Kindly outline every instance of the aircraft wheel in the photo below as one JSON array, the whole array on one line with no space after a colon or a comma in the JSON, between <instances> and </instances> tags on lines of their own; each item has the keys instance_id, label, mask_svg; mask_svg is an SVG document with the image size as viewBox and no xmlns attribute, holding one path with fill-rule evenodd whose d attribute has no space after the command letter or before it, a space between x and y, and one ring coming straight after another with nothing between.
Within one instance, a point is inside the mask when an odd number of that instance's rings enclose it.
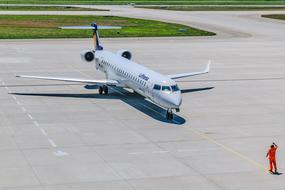
<instances>
[{"instance_id":1,"label":"aircraft wheel","mask_svg":"<svg viewBox=\"0 0 285 190\"><path fill-rule=\"evenodd\" d=\"M166 117L167 120L172 120L173 118L173 114L172 110L167 110Z\"/></svg>"},{"instance_id":2,"label":"aircraft wheel","mask_svg":"<svg viewBox=\"0 0 285 190\"><path fill-rule=\"evenodd\" d=\"M100 95L103 94L103 87L101 85L99 88L99 93Z\"/></svg>"},{"instance_id":3,"label":"aircraft wheel","mask_svg":"<svg viewBox=\"0 0 285 190\"><path fill-rule=\"evenodd\" d=\"M173 113L171 112L169 116L169 119L172 120L173 120Z\"/></svg>"},{"instance_id":4,"label":"aircraft wheel","mask_svg":"<svg viewBox=\"0 0 285 190\"><path fill-rule=\"evenodd\" d=\"M107 95L108 93L108 87L104 85L103 88L104 94Z\"/></svg>"}]
</instances>

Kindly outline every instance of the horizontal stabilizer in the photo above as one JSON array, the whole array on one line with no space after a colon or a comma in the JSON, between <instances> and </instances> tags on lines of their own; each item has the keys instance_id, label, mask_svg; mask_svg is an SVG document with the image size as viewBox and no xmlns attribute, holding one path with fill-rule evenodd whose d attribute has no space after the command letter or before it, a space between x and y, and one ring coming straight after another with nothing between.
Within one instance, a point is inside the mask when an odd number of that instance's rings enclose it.
<instances>
[{"instance_id":1,"label":"horizontal stabilizer","mask_svg":"<svg viewBox=\"0 0 285 190\"><path fill-rule=\"evenodd\" d=\"M123 27L117 26L99 26L95 25L97 26L63 26L58 28L63 29L93 29L91 30L98 29L120 29Z\"/></svg>"},{"instance_id":2,"label":"horizontal stabilizer","mask_svg":"<svg viewBox=\"0 0 285 190\"><path fill-rule=\"evenodd\" d=\"M94 46L95 50L103 50L103 46L100 44L99 39L98 29L120 29L123 27L117 26L99 26L95 23L93 23L89 26L63 26L58 28L65 29L78 29L82 30L89 29L93 30L93 36Z\"/></svg>"}]
</instances>

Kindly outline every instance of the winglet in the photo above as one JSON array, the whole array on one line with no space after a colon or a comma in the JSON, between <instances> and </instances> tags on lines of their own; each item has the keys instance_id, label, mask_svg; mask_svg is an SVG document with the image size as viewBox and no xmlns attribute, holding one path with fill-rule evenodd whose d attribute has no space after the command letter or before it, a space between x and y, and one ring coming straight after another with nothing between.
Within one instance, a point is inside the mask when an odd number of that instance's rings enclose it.
<instances>
[{"instance_id":1,"label":"winglet","mask_svg":"<svg viewBox=\"0 0 285 190\"><path fill-rule=\"evenodd\" d=\"M205 70L205 72L209 73L210 71L211 60L208 60L208 64Z\"/></svg>"}]
</instances>

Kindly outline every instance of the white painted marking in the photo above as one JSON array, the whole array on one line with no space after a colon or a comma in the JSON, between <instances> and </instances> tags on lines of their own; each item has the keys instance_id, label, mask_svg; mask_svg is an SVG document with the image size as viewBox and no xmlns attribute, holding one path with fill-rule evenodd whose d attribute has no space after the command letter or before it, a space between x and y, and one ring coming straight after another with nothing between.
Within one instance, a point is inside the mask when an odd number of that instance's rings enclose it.
<instances>
[{"instance_id":1,"label":"white painted marking","mask_svg":"<svg viewBox=\"0 0 285 190\"><path fill-rule=\"evenodd\" d=\"M48 135L46 131L43 129L41 129L42 134L45 136L47 136Z\"/></svg>"},{"instance_id":2,"label":"white painted marking","mask_svg":"<svg viewBox=\"0 0 285 190\"><path fill-rule=\"evenodd\" d=\"M56 147L57 147L57 146L53 140L52 139L48 139L48 140L51 145L51 146Z\"/></svg>"},{"instance_id":3,"label":"white painted marking","mask_svg":"<svg viewBox=\"0 0 285 190\"><path fill-rule=\"evenodd\" d=\"M170 151L154 151L151 153L155 154L159 154L168 153Z\"/></svg>"},{"instance_id":4,"label":"white painted marking","mask_svg":"<svg viewBox=\"0 0 285 190\"><path fill-rule=\"evenodd\" d=\"M127 154L131 155L135 155L144 154L144 152L132 152Z\"/></svg>"},{"instance_id":5,"label":"white painted marking","mask_svg":"<svg viewBox=\"0 0 285 190\"><path fill-rule=\"evenodd\" d=\"M17 105L23 105L18 101L16 101Z\"/></svg>"},{"instance_id":6,"label":"white painted marking","mask_svg":"<svg viewBox=\"0 0 285 190\"><path fill-rule=\"evenodd\" d=\"M32 120L33 120L33 117L29 114L27 112L28 117Z\"/></svg>"},{"instance_id":7,"label":"white painted marking","mask_svg":"<svg viewBox=\"0 0 285 190\"><path fill-rule=\"evenodd\" d=\"M61 150L57 150L57 151L53 153L57 156L67 156L70 154Z\"/></svg>"},{"instance_id":8,"label":"white painted marking","mask_svg":"<svg viewBox=\"0 0 285 190\"><path fill-rule=\"evenodd\" d=\"M35 126L39 127L39 125L37 121L35 121L33 122Z\"/></svg>"},{"instance_id":9,"label":"white painted marking","mask_svg":"<svg viewBox=\"0 0 285 190\"><path fill-rule=\"evenodd\" d=\"M24 112L28 111L24 108L26 107L21 107L22 111Z\"/></svg>"},{"instance_id":10,"label":"white painted marking","mask_svg":"<svg viewBox=\"0 0 285 190\"><path fill-rule=\"evenodd\" d=\"M12 98L16 101L17 101L17 97L13 95L12 94Z\"/></svg>"}]
</instances>

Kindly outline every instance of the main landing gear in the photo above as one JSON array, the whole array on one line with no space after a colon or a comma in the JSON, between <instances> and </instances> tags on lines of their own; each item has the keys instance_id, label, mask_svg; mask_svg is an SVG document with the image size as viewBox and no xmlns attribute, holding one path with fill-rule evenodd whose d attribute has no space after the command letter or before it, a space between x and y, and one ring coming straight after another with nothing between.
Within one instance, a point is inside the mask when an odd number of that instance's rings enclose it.
<instances>
[{"instance_id":1,"label":"main landing gear","mask_svg":"<svg viewBox=\"0 0 285 190\"><path fill-rule=\"evenodd\" d=\"M166 113L166 119L168 120L172 120L173 118L173 113L172 109L168 109Z\"/></svg>"},{"instance_id":2,"label":"main landing gear","mask_svg":"<svg viewBox=\"0 0 285 190\"><path fill-rule=\"evenodd\" d=\"M100 86L99 89L99 94L103 94L107 95L108 93L108 86L104 85L102 86Z\"/></svg>"}]
</instances>

